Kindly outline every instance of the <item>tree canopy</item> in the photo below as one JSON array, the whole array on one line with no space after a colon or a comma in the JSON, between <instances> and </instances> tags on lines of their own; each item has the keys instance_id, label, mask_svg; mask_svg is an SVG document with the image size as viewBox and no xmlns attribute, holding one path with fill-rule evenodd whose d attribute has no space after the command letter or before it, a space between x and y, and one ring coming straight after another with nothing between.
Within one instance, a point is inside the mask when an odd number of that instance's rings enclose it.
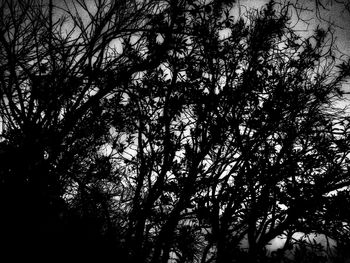
<instances>
[{"instance_id":1,"label":"tree canopy","mask_svg":"<svg viewBox=\"0 0 350 263\"><path fill-rule=\"evenodd\" d=\"M298 35L293 26L291 11L295 6L271 1L259 10L253 8L237 15L232 10L238 7L236 1L157 1L96 0L58 1L5 1L1 2L0 37L0 184L1 228L6 250L29 253L37 258L46 252L55 257L63 257L73 254L80 258L109 257L124 262L242 262L280 262L290 252L300 261L301 242L293 238L295 233L321 234L337 242L337 250L330 251L326 256L335 262L345 256L350 237L349 116L346 110L339 107L338 102L344 100L344 88L350 72L349 60L336 56L331 29L318 27L307 37ZM284 238L283 247L270 257L266 247L276 237ZM310 242L305 245L317 249L320 245ZM315 254L315 262L322 259Z\"/></svg>"}]
</instances>

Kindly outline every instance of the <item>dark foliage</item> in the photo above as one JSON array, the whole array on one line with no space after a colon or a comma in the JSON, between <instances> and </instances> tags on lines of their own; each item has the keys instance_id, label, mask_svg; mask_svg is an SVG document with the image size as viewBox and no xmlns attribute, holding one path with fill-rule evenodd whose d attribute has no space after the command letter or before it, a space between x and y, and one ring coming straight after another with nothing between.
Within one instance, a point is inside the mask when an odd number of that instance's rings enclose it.
<instances>
[{"instance_id":1,"label":"dark foliage","mask_svg":"<svg viewBox=\"0 0 350 263\"><path fill-rule=\"evenodd\" d=\"M26 255L39 260L73 257L79 260L96 258L102 262L109 257L121 262L215 262L288 262L294 259L299 262L323 262L327 259L340 260L345 259L350 238L349 118L346 112L335 106L344 99L342 88L350 73L348 61L340 62L333 53L332 32L319 28L307 37L300 37L291 26L291 5L277 5L272 1L260 10L250 10L240 17L233 16L236 1L83 1L28 1L1 1L0 42L0 183L1 235L4 251L16 257ZM339 243L336 250L319 244L293 238L295 233L320 234ZM286 239L283 247L271 254L267 249L269 242L279 236Z\"/></svg>"}]
</instances>

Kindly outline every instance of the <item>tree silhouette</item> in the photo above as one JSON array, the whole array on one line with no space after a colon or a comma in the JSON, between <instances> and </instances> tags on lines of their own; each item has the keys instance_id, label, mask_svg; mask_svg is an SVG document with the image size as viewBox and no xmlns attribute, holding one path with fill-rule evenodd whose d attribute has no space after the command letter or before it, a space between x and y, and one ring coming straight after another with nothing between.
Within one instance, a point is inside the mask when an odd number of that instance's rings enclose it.
<instances>
[{"instance_id":1,"label":"tree silhouette","mask_svg":"<svg viewBox=\"0 0 350 263\"><path fill-rule=\"evenodd\" d=\"M75 204L79 201L74 199L74 204L68 204L64 197L69 188L80 197L83 209L89 214L95 211L95 216L99 213L103 203L99 197L102 180L107 180L109 174L102 162L108 162L99 152L100 146L107 142L109 127L109 116L102 107L105 103L103 98L110 95L118 102L121 93L120 88L127 83L133 74L153 67L160 63L165 52L168 39L157 47L157 56L135 58L136 50L144 47L147 33L151 30L154 17L162 14L161 6L155 1L144 1L140 3L133 1L82 1L72 2L50 1L1 1L1 98L2 144L3 154L7 160L2 168L1 190L2 194L2 204L5 208L3 228L8 230L6 237L15 240L28 236L38 236L36 242L49 238L54 244L44 241L39 244L48 244L52 247L66 242L67 237L51 237L56 228L61 236L61 227L66 228L65 223L71 216L69 211L66 219L61 218L71 206L79 211ZM29 238L21 248L32 245L45 250ZM119 52L114 41L123 44L123 52ZM162 30L171 33L172 29L164 26ZM50 226L56 221L60 226ZM44 228L48 225L49 231Z\"/></svg>"},{"instance_id":2,"label":"tree silhouette","mask_svg":"<svg viewBox=\"0 0 350 263\"><path fill-rule=\"evenodd\" d=\"M348 140L349 121L345 111L336 107L336 102L342 99L342 87L349 74L349 62L340 62L334 57L331 33L320 28L306 38L297 35L290 22L290 5L277 5L272 1L261 10L251 10L241 17L234 17L230 11L236 3L228 1L111 1L41 2L29 1L1 1L1 96L0 107L2 126L0 151L1 159L0 178L3 238L7 243L6 248L16 251L28 251L36 255L47 251L54 255L75 254L80 257L114 257L121 262L168 262L172 257L175 262L261 262L267 259L266 245L274 238L284 234L287 239L281 255L293 244L291 237L296 232L324 234L344 245L349 241L349 211L345 208L349 202L348 154L350 147Z\"/></svg>"}]
</instances>

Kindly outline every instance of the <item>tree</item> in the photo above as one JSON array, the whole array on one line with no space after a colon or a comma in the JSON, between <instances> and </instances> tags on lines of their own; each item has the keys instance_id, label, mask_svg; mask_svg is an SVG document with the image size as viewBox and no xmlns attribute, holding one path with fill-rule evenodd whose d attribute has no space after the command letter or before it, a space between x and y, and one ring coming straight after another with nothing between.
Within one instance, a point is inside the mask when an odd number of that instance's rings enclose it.
<instances>
[{"instance_id":1,"label":"tree","mask_svg":"<svg viewBox=\"0 0 350 263\"><path fill-rule=\"evenodd\" d=\"M133 56L137 48L142 49L154 19L163 12L167 13L157 1L83 1L72 2L50 1L29 1L1 1L1 35L0 39L1 59L1 101L0 105L2 126L1 141L2 154L7 161L1 169L1 204L4 208L4 228L9 229L5 238L20 239L24 236L39 236L36 241L47 238L56 242L49 247L65 243L66 236L59 237L61 230L52 237L54 229L64 227L66 219L61 217L69 207L64 197L69 189L79 186L79 192L89 193L89 198L83 198L84 204L94 195L93 206L101 206L100 201L95 201L99 194L88 186L97 178L92 166L105 159L99 152L99 148L106 142L109 129L108 115L103 110L103 98L109 95L115 98L116 104L122 93L118 90L125 85L134 74L159 64L167 49L168 39L157 47L157 54L147 58ZM97 180L106 180L107 172L103 173L99 170ZM158 31L172 32L171 27L164 24ZM124 46L122 52L117 51L120 45ZM28 244L23 244L22 249L31 243L28 239ZM43 245L51 242L39 242ZM39 234L35 233L39 228Z\"/></svg>"},{"instance_id":2,"label":"tree","mask_svg":"<svg viewBox=\"0 0 350 263\"><path fill-rule=\"evenodd\" d=\"M348 73L346 64L342 64L337 72L330 48L324 44L328 33L319 28L314 35L304 40L297 36L288 26L288 9L282 9L278 15L271 4L261 13L251 13L249 25L245 25L243 20L235 21L229 16L224 20L214 12L214 6L205 6L202 10L195 8L187 17L190 37L181 35L178 43L183 43L156 72L147 73L133 86L137 96L131 91L129 105L137 111L131 116L140 116L135 127L138 131L133 162L137 183L134 194L143 201L134 202L136 218L135 231L140 228L140 233L132 235L141 244L145 234L155 236L154 250L155 262L167 261L170 251L179 252L175 245L177 233L185 223L197 237L192 245L208 244L202 257L205 262L208 251L216 251L216 259L220 263L246 256L240 251L234 252L247 237L249 246L247 258L253 262L264 256L264 248L271 239L284 233L290 235L298 231L317 231L334 236L324 224L324 203L332 200L328 194L348 184L346 172L348 146L345 140L347 132L347 122L339 110L331 107L333 101L341 95L340 85ZM228 27L232 33L227 39L220 39L219 31ZM201 232L209 228L207 237ZM153 224L151 215L152 209L155 217ZM134 106L133 97L139 104Z\"/></svg>"},{"instance_id":3,"label":"tree","mask_svg":"<svg viewBox=\"0 0 350 263\"><path fill-rule=\"evenodd\" d=\"M215 1L207 3L203 1L79 1L72 3L4 2L1 43L2 66L0 111L3 124L1 155L8 160L0 171L5 224L17 229L15 237L22 237L23 233L34 234L31 229L41 229L36 241L48 250L61 253L76 252L82 255L88 251L97 255L117 256L123 262L167 262L171 257L178 262L236 262L240 260L259 262L266 259L266 245L278 235L287 235L285 250L292 244L289 237L296 232L321 233L337 240L347 240L348 230L335 227L340 224L349 224L346 210L336 213L330 209L348 201L348 192L339 190L349 186L348 169L348 116L334 104L342 98L342 85L349 75L349 63L335 60L329 32L319 28L307 39L297 35L291 28L289 6L277 5L272 1L261 10L251 10L244 16L234 18L230 9L235 7L234 1Z\"/></svg>"}]
</instances>

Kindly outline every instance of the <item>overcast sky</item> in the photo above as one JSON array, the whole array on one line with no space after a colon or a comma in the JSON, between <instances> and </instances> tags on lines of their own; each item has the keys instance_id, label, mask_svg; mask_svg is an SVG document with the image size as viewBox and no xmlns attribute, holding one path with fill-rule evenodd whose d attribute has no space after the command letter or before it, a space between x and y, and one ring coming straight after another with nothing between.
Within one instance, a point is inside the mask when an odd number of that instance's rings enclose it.
<instances>
[{"instance_id":1,"label":"overcast sky","mask_svg":"<svg viewBox=\"0 0 350 263\"><path fill-rule=\"evenodd\" d=\"M334 27L336 34L338 47L345 53L350 55L350 12L344 8L344 5L336 3L334 0L320 0L325 3L327 2L331 3L327 6L328 10L324 10L321 14L323 18L330 21L334 23L338 27ZM299 23L300 29L309 30L313 28L318 24L327 27L327 23L317 18L315 10L316 10L315 0L311 0L307 1L298 1L300 6L302 5L310 10L309 12L304 12L303 15L310 23L308 26L305 24ZM265 4L269 2L269 0L235 0L241 4L242 14L246 8L253 7L260 8ZM285 2L282 0L276 0L276 2ZM290 2L297 2L297 0L290 0Z\"/></svg>"}]
</instances>

